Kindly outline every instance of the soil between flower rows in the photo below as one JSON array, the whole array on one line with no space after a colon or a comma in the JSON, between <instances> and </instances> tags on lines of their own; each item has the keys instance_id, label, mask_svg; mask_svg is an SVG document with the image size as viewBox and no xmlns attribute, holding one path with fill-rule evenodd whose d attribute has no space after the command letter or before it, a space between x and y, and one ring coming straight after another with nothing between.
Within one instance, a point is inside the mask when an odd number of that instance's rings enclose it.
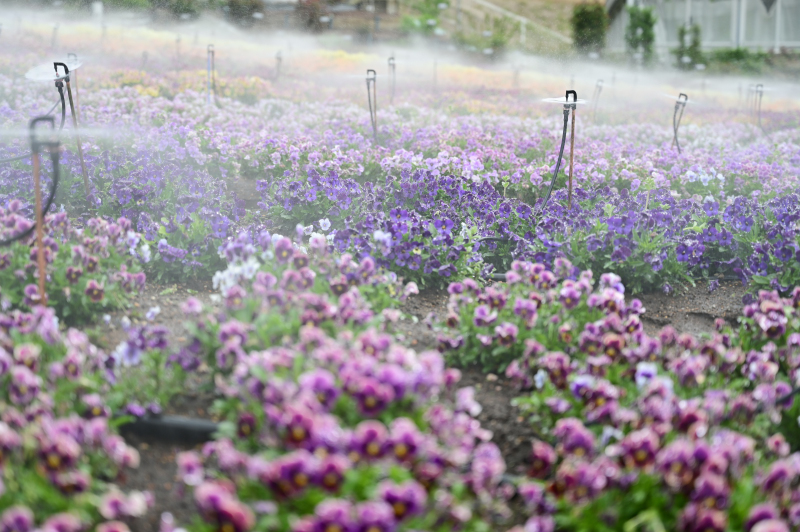
<instances>
[{"instance_id":1,"label":"soil between flower rows","mask_svg":"<svg viewBox=\"0 0 800 532\"><path fill-rule=\"evenodd\" d=\"M742 298L748 291L738 281L725 281L711 294L704 285L678 287L673 294L655 293L631 295L642 300L646 310L642 320L648 334L655 334L662 326L671 325L678 331L695 334L711 333L716 317L734 321L742 309ZM177 453L192 449L189 445L147 440L129 434L126 439L140 451L141 466L127 475L122 484L123 489L150 490L154 497L154 510L145 517L129 522L132 532L157 531L162 512L171 512L178 523L189 523L195 514L194 505L190 494L184 493L176 479L175 457ZM510 474L525 474L530 453L529 442L534 438L534 432L510 401L519 395L518 389L503 375L485 374L478 368L462 368L462 385L475 387L477 401L483 406L478 418L482 426L493 433L493 440L502 452ZM189 285L165 285L150 284L135 297L129 312L120 311L110 314L110 321L101 323L94 331L98 345L111 350L126 336L119 323L123 316L128 316L133 323L144 321L148 309L158 306L160 311L151 322L168 328L173 343L179 344L182 340L184 317L180 307L187 297L194 296L209 305L215 305L211 296L215 293L209 284L196 283ZM436 348L436 334L425 324L425 318L431 313L444 316L449 295L443 289L427 289L406 301L401 309L407 317L396 324L395 331L401 341L418 351ZM214 396L196 389L197 381L190 381L190 387L163 408L165 413L214 420L209 411Z\"/></svg>"}]
</instances>

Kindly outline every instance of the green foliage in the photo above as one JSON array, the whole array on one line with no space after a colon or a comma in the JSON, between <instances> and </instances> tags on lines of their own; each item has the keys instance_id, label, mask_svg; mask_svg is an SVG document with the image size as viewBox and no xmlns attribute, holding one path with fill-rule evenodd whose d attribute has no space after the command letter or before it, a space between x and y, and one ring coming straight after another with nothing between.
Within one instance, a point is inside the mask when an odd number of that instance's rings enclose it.
<instances>
[{"instance_id":1,"label":"green foliage","mask_svg":"<svg viewBox=\"0 0 800 532\"><path fill-rule=\"evenodd\" d=\"M488 29L485 34L475 33L467 33L461 32L454 35L455 42L462 46L467 47L472 46L480 52L487 49L491 49L495 54L504 50L508 45L517 27L507 17L497 18L487 16L484 25Z\"/></svg>"},{"instance_id":2,"label":"green foliage","mask_svg":"<svg viewBox=\"0 0 800 532\"><path fill-rule=\"evenodd\" d=\"M649 64L653 58L653 46L655 39L654 27L657 20L652 8L648 7L643 7L633 6L627 8L629 16L629 23L626 29L625 38L626 46L629 54L633 54L641 52L644 64Z\"/></svg>"},{"instance_id":3,"label":"green foliage","mask_svg":"<svg viewBox=\"0 0 800 532\"><path fill-rule=\"evenodd\" d=\"M413 16L406 16L402 19L401 26L404 31L416 33L432 34L439 25L439 19L442 10L439 8L440 0L419 0L411 4L411 8L417 13Z\"/></svg>"},{"instance_id":4,"label":"green foliage","mask_svg":"<svg viewBox=\"0 0 800 532\"><path fill-rule=\"evenodd\" d=\"M725 49L719 49L709 52L709 66L715 71L730 73L735 72L742 72L750 74L762 74L770 65L770 56L767 52L757 51L751 51L745 48L729 48Z\"/></svg>"},{"instance_id":5,"label":"green foliage","mask_svg":"<svg viewBox=\"0 0 800 532\"><path fill-rule=\"evenodd\" d=\"M193 15L198 15L200 10L198 4L195 0L150 0L153 7L165 9L176 15L188 14Z\"/></svg>"},{"instance_id":6,"label":"green foliage","mask_svg":"<svg viewBox=\"0 0 800 532\"><path fill-rule=\"evenodd\" d=\"M678 30L678 36L679 46L674 52L677 58L677 62L679 69L688 70L694 69L696 65L705 64L705 59L701 49L701 29L699 25L695 24L690 27L680 26Z\"/></svg>"},{"instance_id":7,"label":"green foliage","mask_svg":"<svg viewBox=\"0 0 800 532\"><path fill-rule=\"evenodd\" d=\"M604 6L599 3L585 3L574 6L571 22L573 31L573 38L576 49L581 53L600 52L605 46L608 18Z\"/></svg>"}]
</instances>

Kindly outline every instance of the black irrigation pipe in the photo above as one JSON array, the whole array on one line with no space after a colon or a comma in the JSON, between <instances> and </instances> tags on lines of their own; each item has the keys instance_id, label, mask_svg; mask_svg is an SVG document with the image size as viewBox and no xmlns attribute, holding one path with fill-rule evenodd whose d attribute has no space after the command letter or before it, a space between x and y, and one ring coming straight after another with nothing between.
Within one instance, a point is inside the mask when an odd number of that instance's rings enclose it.
<instances>
[{"instance_id":1,"label":"black irrigation pipe","mask_svg":"<svg viewBox=\"0 0 800 532\"><path fill-rule=\"evenodd\" d=\"M120 426L119 430L122 436L133 435L146 440L154 440L193 445L204 443L212 440L219 427L217 423L203 419L166 415L168 416L146 417L140 418Z\"/></svg>"},{"instance_id":2,"label":"black irrigation pipe","mask_svg":"<svg viewBox=\"0 0 800 532\"><path fill-rule=\"evenodd\" d=\"M676 101L673 116L673 129L674 133L673 142L673 147L677 146L679 154L682 153L678 137L678 132L687 101L689 96L684 93L680 93Z\"/></svg>"},{"instance_id":3,"label":"black irrigation pipe","mask_svg":"<svg viewBox=\"0 0 800 532\"><path fill-rule=\"evenodd\" d=\"M55 103L51 108L44 116L48 116L52 114L52 113L60 103L62 107L62 116L61 125L59 129L63 129L64 121L65 107L65 103L63 91L63 84L62 87L59 91L61 98L55 102ZM25 159L31 157L32 153L30 152L18 156L2 159L0 159L0 164L8 163L16 161Z\"/></svg>"},{"instance_id":4,"label":"black irrigation pipe","mask_svg":"<svg viewBox=\"0 0 800 532\"><path fill-rule=\"evenodd\" d=\"M574 104L564 103L563 116L564 121L561 144L557 161L551 182L539 213L541 215L544 211L549 200L553 189L555 185L562 160L565 146L570 113L571 109L573 113L577 106L575 103ZM575 90L566 91L566 100L567 102L570 94L574 95L574 101L577 101L577 94Z\"/></svg>"},{"instance_id":5,"label":"black irrigation pipe","mask_svg":"<svg viewBox=\"0 0 800 532\"><path fill-rule=\"evenodd\" d=\"M49 195L46 203L42 210L42 218L47 214L53 203L57 189L59 180L59 152L60 144L58 140L52 141L41 141L36 138L36 124L40 122L49 122L54 130L55 124L55 119L51 116L40 116L31 120L29 125L30 135L31 153L27 155L37 157L43 148L47 148L50 153L51 160L53 167L53 171ZM0 247L5 247L10 245L15 242L25 239L35 231L37 227L37 223L33 223L27 230L8 239L0 241Z\"/></svg>"}]
</instances>

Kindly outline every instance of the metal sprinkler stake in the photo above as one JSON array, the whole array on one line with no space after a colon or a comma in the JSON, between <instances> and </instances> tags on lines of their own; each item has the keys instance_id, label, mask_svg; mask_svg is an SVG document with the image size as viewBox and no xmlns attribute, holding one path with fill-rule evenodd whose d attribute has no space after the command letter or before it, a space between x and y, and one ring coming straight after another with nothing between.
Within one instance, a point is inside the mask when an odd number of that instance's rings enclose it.
<instances>
[{"instance_id":1,"label":"metal sprinkler stake","mask_svg":"<svg viewBox=\"0 0 800 532\"><path fill-rule=\"evenodd\" d=\"M596 86L592 98L593 109L592 112L592 123L596 122L596 115L598 104L599 98L602 92L604 81L601 79L599 79L596 84Z\"/></svg>"},{"instance_id":2,"label":"metal sprinkler stake","mask_svg":"<svg viewBox=\"0 0 800 532\"><path fill-rule=\"evenodd\" d=\"M680 93L678 99L676 100L673 117L673 128L674 134L672 146L677 148L680 155L682 153L678 137L678 132L681 120L689 97L684 93Z\"/></svg>"},{"instance_id":3,"label":"metal sprinkler stake","mask_svg":"<svg viewBox=\"0 0 800 532\"><path fill-rule=\"evenodd\" d=\"M275 60L276 58L275 78L275 82L277 82L279 78L281 69L282 61L282 53L280 50L276 53Z\"/></svg>"},{"instance_id":4,"label":"metal sprinkler stake","mask_svg":"<svg viewBox=\"0 0 800 532\"><path fill-rule=\"evenodd\" d=\"M375 143L377 144L377 108L376 85L376 71L372 69L368 69L366 79L368 99L372 129ZM369 91L371 87L372 92Z\"/></svg>"},{"instance_id":5,"label":"metal sprinkler stake","mask_svg":"<svg viewBox=\"0 0 800 532\"><path fill-rule=\"evenodd\" d=\"M764 89L763 88L763 84L756 84L754 92L754 99L753 103L754 107L754 114L756 115L758 127L763 130L761 115L762 102Z\"/></svg>"},{"instance_id":6,"label":"metal sprinkler stake","mask_svg":"<svg viewBox=\"0 0 800 532\"><path fill-rule=\"evenodd\" d=\"M393 55L388 59L389 70L390 68L391 80L390 103L390 105L393 105L394 95L395 95L396 73L396 68L395 59Z\"/></svg>"},{"instance_id":7,"label":"metal sprinkler stake","mask_svg":"<svg viewBox=\"0 0 800 532\"><path fill-rule=\"evenodd\" d=\"M46 263L44 243L44 215L42 202L40 169L40 152L43 147L53 148L58 149L58 142L44 142L40 141L36 138L35 127L38 122L49 122L54 129L55 117L49 116L34 118L30 123L30 140L34 182L35 204L36 228L38 279L39 303L43 305L47 305L47 297L45 289L46 275ZM53 172L57 172L56 167Z\"/></svg>"},{"instance_id":8,"label":"metal sprinkler stake","mask_svg":"<svg viewBox=\"0 0 800 532\"><path fill-rule=\"evenodd\" d=\"M77 77L78 79L78 74L77 70L73 70L72 75L74 77L75 93L75 110L77 119L80 120L79 95L78 88L78 84ZM73 53L67 53L68 60L71 59L75 62L73 63L78 63L77 54Z\"/></svg>"},{"instance_id":9,"label":"metal sprinkler stake","mask_svg":"<svg viewBox=\"0 0 800 532\"><path fill-rule=\"evenodd\" d=\"M207 104L210 105L211 104L212 82L212 78L214 75L214 69L215 53L213 44L209 44L207 48ZM216 97L215 89L214 91L214 96ZM215 86L215 79L214 84Z\"/></svg>"},{"instance_id":10,"label":"metal sprinkler stake","mask_svg":"<svg viewBox=\"0 0 800 532\"><path fill-rule=\"evenodd\" d=\"M577 107L577 103L569 104L570 105L565 104L565 109L571 109L572 118L571 122L571 135L570 158L569 178L568 189L568 207L571 211L572 205L572 189L573 167L574 149L575 127L575 119ZM566 100L569 101L569 95L573 94L573 102L577 102L577 91L571 90L566 92Z\"/></svg>"},{"instance_id":11,"label":"metal sprinkler stake","mask_svg":"<svg viewBox=\"0 0 800 532\"><path fill-rule=\"evenodd\" d=\"M80 163L81 165L84 183L85 192L88 198L90 194L90 189L89 185L88 174L84 160L81 142L78 129L78 124L72 94L70 82L69 69L66 63L54 62L54 68L57 76L58 74L58 66L63 66L66 76L64 79L66 85L76 139Z\"/></svg>"}]
</instances>

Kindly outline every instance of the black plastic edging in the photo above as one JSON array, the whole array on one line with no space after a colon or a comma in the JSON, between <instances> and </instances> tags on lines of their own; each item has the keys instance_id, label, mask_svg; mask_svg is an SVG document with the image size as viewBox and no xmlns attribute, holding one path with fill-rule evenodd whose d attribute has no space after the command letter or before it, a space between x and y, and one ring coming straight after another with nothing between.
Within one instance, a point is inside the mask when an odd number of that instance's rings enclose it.
<instances>
[{"instance_id":1,"label":"black plastic edging","mask_svg":"<svg viewBox=\"0 0 800 532\"><path fill-rule=\"evenodd\" d=\"M218 425L212 421L181 416L163 416L155 417L141 418L121 426L119 430L122 436L133 435L146 440L157 440L172 443L178 443L194 445L207 442L213 439L213 435L218 429Z\"/></svg>"}]
</instances>

